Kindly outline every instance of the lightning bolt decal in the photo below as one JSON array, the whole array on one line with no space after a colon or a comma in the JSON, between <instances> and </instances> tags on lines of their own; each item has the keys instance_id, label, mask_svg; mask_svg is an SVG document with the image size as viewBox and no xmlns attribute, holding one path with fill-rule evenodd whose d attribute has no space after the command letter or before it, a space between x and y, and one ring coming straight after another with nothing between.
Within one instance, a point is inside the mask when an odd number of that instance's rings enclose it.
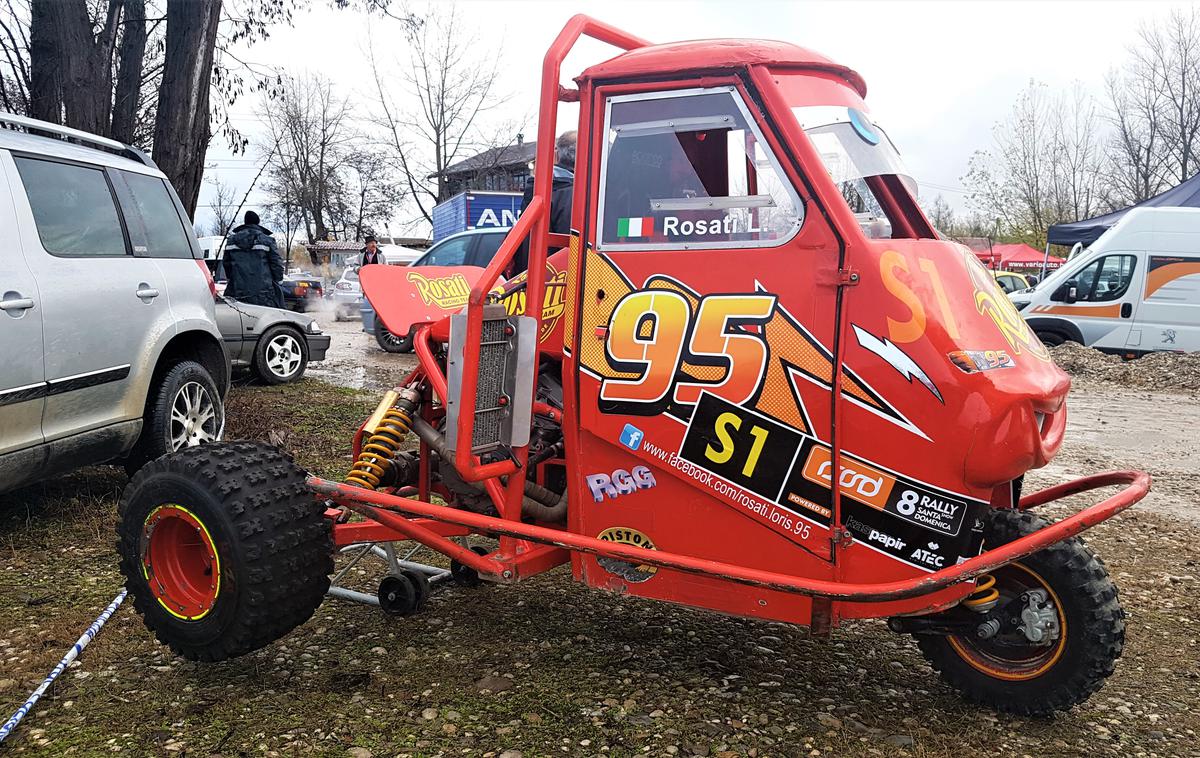
<instances>
[{"instance_id":1,"label":"lightning bolt decal","mask_svg":"<svg viewBox=\"0 0 1200 758\"><path fill-rule=\"evenodd\" d=\"M905 353L896 345L886 338L881 339L873 335L856 325L852 325L860 346L877 355L904 377L910 384L915 379L931 392L938 401L945 404L940 392L932 381L912 358Z\"/></svg>"}]
</instances>

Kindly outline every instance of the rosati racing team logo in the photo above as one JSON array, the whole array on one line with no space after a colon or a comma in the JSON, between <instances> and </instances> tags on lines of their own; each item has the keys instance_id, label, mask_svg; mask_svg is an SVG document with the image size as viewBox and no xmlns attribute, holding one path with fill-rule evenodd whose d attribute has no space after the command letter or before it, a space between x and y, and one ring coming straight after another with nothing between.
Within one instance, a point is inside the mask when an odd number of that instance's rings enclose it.
<instances>
[{"instance_id":1,"label":"rosati racing team logo","mask_svg":"<svg viewBox=\"0 0 1200 758\"><path fill-rule=\"evenodd\" d=\"M655 575L658 570L656 566L644 564L638 565L614 558L601 556L596 560L603 569L632 583L639 583L647 581ZM604 530L596 537L601 540L652 550L657 549L651 539L641 532L628 527L614 526Z\"/></svg>"},{"instance_id":2,"label":"rosati racing team logo","mask_svg":"<svg viewBox=\"0 0 1200 758\"><path fill-rule=\"evenodd\" d=\"M556 268L547 261L541 327L539 342L544 342L552 333L566 311L566 284L567 272ZM522 315L526 312L526 290L524 286L512 291L515 287L525 282L527 278L527 272L522 272L506 283L503 289L509 292L501 296L500 300L509 316Z\"/></svg>"},{"instance_id":3,"label":"rosati racing team logo","mask_svg":"<svg viewBox=\"0 0 1200 758\"><path fill-rule=\"evenodd\" d=\"M435 305L443 309L461 308L467 304L471 288L464 276L457 273L442 277L429 278L416 271L409 271L406 279L415 286L419 294L426 305Z\"/></svg>"}]
</instances>

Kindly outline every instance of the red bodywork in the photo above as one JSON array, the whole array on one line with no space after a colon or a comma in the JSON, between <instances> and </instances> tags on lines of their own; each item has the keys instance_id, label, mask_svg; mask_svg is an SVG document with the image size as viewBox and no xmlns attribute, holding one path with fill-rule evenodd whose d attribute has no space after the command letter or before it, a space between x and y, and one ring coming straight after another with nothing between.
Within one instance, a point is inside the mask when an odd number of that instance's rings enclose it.
<instances>
[{"instance_id":1,"label":"red bodywork","mask_svg":"<svg viewBox=\"0 0 1200 758\"><path fill-rule=\"evenodd\" d=\"M511 459L482 463L461 445L454 461L463 480L483 483L500 516L492 517L429 502L429 451L422 445L422 480L415 500L312 478L317 493L370 519L335 526L337 544L412 538L500 581L528 577L570 560L575 577L590 585L725 612L830 628L843 618L926 613L956 604L974 588L969 579L1087 529L1145 496L1150 479L1135 471L1097 475L1016 500L1022 474L1051 460L1062 442L1069 382L969 250L938 238L902 182L890 175L865 180L892 227L889 239L868 238L792 109L828 106L865 113L865 85L857 73L786 43L722 40L654 45L580 15L568 23L546 55L543 70L534 198L485 272L470 276L458 440L472 439L483 307L522 239L530 237L530 276L509 282L499 302L538 321L542 355L561 362L564 408L534 407L563 425L566 475L570 505L566 526L524 523L520 515L528 449L515 448ZM603 246L597 214L609 104L633 95L695 90L732 93L743 104L762 148L771 153L805 211L797 230L780 245L696 249L660 244ZM362 283L383 322L396 334L422 323L414 343L421 365L405 383L423 381L428 400L446 401L447 383L438 352L450 333L444 314L462 301L433 309L399 268L385 285L366 268ZM987 508L1028 508L1071 494L1118 483L1123 491L1040 532L981 555L981 517ZM547 233L558 102L581 103L571 239ZM628 51L581 74L578 91L559 88L559 65L581 34ZM480 557L447 538L468 533L500 535L499 551ZM620 219L652 227L662 219ZM677 353L658 355L672 339Z\"/></svg>"}]
</instances>

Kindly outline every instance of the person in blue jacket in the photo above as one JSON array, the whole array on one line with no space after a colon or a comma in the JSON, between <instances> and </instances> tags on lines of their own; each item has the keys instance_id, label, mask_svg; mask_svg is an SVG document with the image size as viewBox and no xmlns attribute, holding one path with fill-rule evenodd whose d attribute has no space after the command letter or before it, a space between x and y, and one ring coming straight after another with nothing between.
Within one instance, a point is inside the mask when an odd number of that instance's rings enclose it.
<instances>
[{"instance_id":1,"label":"person in blue jacket","mask_svg":"<svg viewBox=\"0 0 1200 758\"><path fill-rule=\"evenodd\" d=\"M228 281L225 295L241 302L273 307L284 307L284 299L280 283L284 276L283 265L271 232L260 224L259 216L253 211L247 211L244 216L244 223L234 229L228 236L224 252L226 276Z\"/></svg>"}]
</instances>

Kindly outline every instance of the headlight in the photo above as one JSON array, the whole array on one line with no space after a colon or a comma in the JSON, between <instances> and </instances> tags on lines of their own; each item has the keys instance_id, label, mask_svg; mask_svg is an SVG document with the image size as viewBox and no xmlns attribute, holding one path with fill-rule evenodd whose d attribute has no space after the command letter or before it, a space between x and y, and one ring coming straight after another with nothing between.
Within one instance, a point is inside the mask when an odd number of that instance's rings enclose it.
<instances>
[{"instance_id":1,"label":"headlight","mask_svg":"<svg viewBox=\"0 0 1200 758\"><path fill-rule=\"evenodd\" d=\"M1017 311L1023 311L1029 305L1031 301L1025 300L1013 300L1012 303Z\"/></svg>"},{"instance_id":2,"label":"headlight","mask_svg":"<svg viewBox=\"0 0 1200 758\"><path fill-rule=\"evenodd\" d=\"M307 332L314 334L320 333L321 330L317 321L314 320L309 322L307 326Z\"/></svg>"}]
</instances>

